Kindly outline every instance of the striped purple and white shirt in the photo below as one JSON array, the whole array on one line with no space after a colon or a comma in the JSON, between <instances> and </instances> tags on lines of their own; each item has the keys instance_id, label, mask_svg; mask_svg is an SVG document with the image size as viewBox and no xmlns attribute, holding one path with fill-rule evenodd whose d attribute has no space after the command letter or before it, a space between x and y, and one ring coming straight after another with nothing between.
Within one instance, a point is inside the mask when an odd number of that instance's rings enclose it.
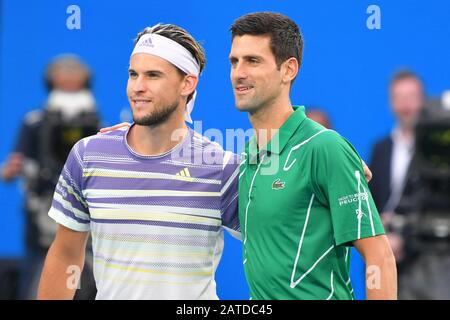
<instances>
[{"instance_id":1,"label":"striped purple and white shirt","mask_svg":"<svg viewBox=\"0 0 450 320\"><path fill-rule=\"evenodd\" d=\"M223 250L223 227L227 228L233 234L239 237L240 229L237 212L238 156L224 150L218 145L190 129L184 140L167 153L157 156L142 156L133 151L127 143L126 138L129 128L82 139L72 148L58 182L49 214L56 222L76 231L91 232L94 258L94 274L98 291L96 299L217 299L214 275Z\"/></svg>"}]
</instances>

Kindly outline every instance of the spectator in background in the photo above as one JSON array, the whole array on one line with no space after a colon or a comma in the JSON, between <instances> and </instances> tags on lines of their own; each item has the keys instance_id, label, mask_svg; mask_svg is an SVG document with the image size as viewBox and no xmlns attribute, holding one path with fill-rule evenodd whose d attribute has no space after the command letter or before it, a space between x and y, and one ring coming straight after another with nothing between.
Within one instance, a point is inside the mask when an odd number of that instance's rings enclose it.
<instances>
[{"instance_id":1,"label":"spectator in background","mask_svg":"<svg viewBox=\"0 0 450 320\"><path fill-rule=\"evenodd\" d=\"M332 125L330 120L329 117L326 112L321 109L317 107L308 107L306 112L306 116L312 120L317 122L322 125L326 128L328 129L332 129Z\"/></svg>"},{"instance_id":2,"label":"spectator in background","mask_svg":"<svg viewBox=\"0 0 450 320\"><path fill-rule=\"evenodd\" d=\"M369 165L373 173L373 177L369 185L372 194L377 207L381 214L391 246L395 254L397 263L401 263L404 258L403 245L403 241L402 236L394 232L389 232L391 223L395 217L395 210L400 200L403 190L409 166L414 153L414 129L416 122L425 102L424 86L420 78L414 73L408 70L403 70L394 74L389 87L390 103L394 114L396 118L396 125L390 134L376 143L373 148L372 153L372 157Z\"/></svg>"},{"instance_id":3,"label":"spectator in background","mask_svg":"<svg viewBox=\"0 0 450 320\"><path fill-rule=\"evenodd\" d=\"M63 164L59 159L65 157L72 146L77 140L88 134L97 130L99 124L95 109L95 99L90 89L91 73L88 67L75 55L63 55L56 58L48 65L45 75L45 85L49 93L44 108L31 111L24 118L15 148L3 165L0 171L0 176L3 181L8 182L19 177L23 178L25 195L24 206L25 214L25 256L21 270L19 294L19 299L35 299L39 279L46 253L54 236L56 229L53 222L48 218L47 214L51 204L52 196ZM79 299L95 298L95 288L89 265L83 275L82 284L84 290L80 291Z\"/></svg>"}]
</instances>

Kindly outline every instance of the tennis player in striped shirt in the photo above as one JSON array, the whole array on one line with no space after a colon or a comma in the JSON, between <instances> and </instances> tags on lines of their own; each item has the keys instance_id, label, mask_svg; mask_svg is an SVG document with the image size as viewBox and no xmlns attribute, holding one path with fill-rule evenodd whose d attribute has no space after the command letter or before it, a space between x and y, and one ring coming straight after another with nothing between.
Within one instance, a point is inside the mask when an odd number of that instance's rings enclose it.
<instances>
[{"instance_id":1,"label":"tennis player in striped shirt","mask_svg":"<svg viewBox=\"0 0 450 320\"><path fill-rule=\"evenodd\" d=\"M60 177L49 214L59 225L56 237L48 253L41 278L38 299L72 299L76 289L72 286L67 271L83 267L86 243L90 233L92 237L94 260L94 273L98 291L96 299L217 299L214 274L221 257L223 246L223 229L227 228L236 237L240 236L237 207L238 157L188 128L185 121L191 122L190 114L195 98L198 79L205 65L205 56L202 48L188 32L178 26L158 24L139 33L130 60L127 94L132 108L134 122L132 126L80 140L71 151Z\"/></svg>"}]
</instances>

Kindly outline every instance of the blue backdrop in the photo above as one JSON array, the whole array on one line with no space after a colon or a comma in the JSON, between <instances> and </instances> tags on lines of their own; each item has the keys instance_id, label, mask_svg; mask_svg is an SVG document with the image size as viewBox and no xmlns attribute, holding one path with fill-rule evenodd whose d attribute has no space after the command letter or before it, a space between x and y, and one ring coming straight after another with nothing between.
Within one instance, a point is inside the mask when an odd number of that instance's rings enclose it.
<instances>
[{"instance_id":1,"label":"blue backdrop","mask_svg":"<svg viewBox=\"0 0 450 320\"><path fill-rule=\"evenodd\" d=\"M203 120L203 129L250 128L247 116L235 110L229 76L228 54L230 47L229 25L239 16L253 11L277 11L288 15L298 23L302 30L305 42L303 66L292 90L292 100L294 104L319 105L329 113L335 128L353 143L365 160L369 157L370 146L375 139L387 133L394 123L388 106L387 85L391 73L402 66L410 67L423 76L429 95L436 95L450 87L450 34L450 1L377 0L341 1L258 0L196 1L169 1L137 0L120 1L64 0L0 0L0 160L4 159L14 145L18 128L24 114L42 103L46 96L42 76L46 64L57 54L71 52L79 54L95 71L94 88L100 111L106 124L114 124L120 120L120 113L129 108L125 93L129 56L136 33L145 27L160 22L180 24L201 41L207 53L207 66L199 84L197 100L193 118ZM19 183L8 185L0 184L0 200L3 206L0 215L0 257L18 257L23 254L22 233L23 221L20 208ZM248 299L248 293L242 268L240 243L227 236L224 255L217 276L219 296L225 299ZM363 267L360 259L352 259L352 277L357 297L364 298ZM66 25L68 5L77 4L81 11L81 30L69 30ZM378 5L381 13L381 29L371 30L365 24L370 15L366 11L370 4Z\"/></svg>"}]
</instances>

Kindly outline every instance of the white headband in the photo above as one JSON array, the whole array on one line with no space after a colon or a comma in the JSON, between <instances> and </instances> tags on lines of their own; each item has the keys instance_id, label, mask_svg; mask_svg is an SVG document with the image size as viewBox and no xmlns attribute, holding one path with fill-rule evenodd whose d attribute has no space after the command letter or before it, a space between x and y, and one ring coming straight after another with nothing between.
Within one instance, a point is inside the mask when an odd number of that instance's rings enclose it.
<instances>
[{"instance_id":1,"label":"white headband","mask_svg":"<svg viewBox=\"0 0 450 320\"><path fill-rule=\"evenodd\" d=\"M136 44L131 56L138 53L144 53L157 56L169 62L187 74L192 74L198 77L200 72L200 67L190 52L181 45L170 39L157 34L144 34ZM192 120L190 114L192 112L196 96L196 91L194 91L193 96L186 106L185 117L185 121L192 123Z\"/></svg>"}]
</instances>

